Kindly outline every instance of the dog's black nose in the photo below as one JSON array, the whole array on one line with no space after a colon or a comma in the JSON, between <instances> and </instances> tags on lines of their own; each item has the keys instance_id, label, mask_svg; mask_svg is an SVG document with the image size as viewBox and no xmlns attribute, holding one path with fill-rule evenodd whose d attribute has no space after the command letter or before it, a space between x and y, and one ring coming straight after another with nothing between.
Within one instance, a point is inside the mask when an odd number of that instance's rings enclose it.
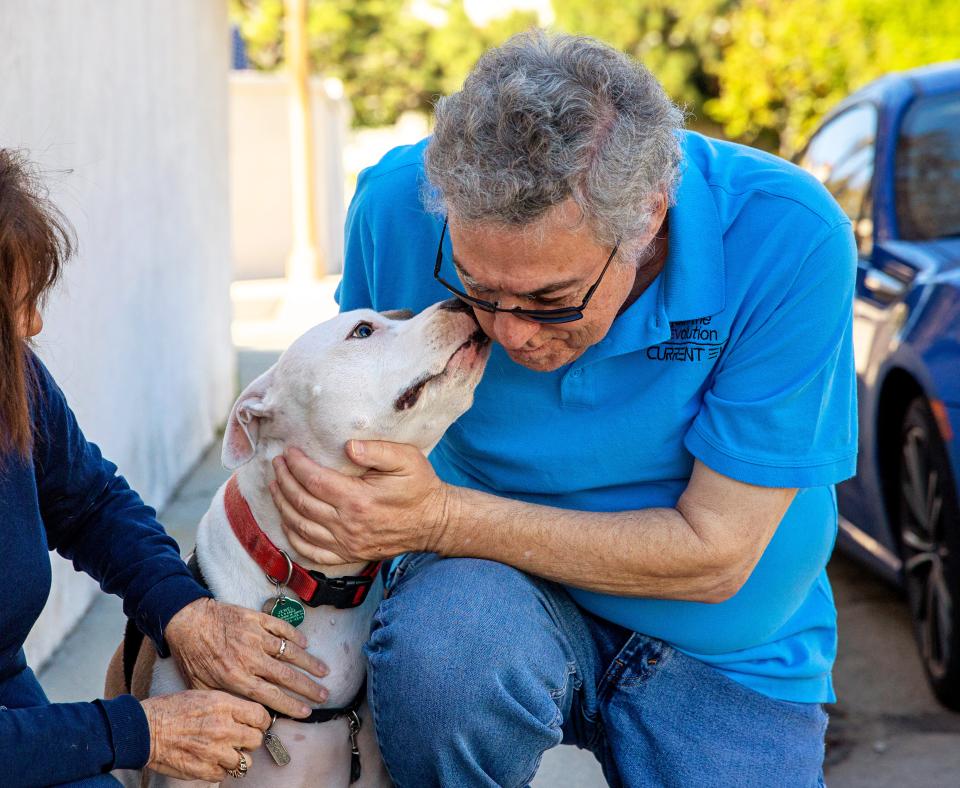
<instances>
[{"instance_id":1,"label":"dog's black nose","mask_svg":"<svg viewBox=\"0 0 960 788\"><path fill-rule=\"evenodd\" d=\"M463 312L472 311L470 306L459 298L454 297L446 300L440 303L438 308L441 310L458 311Z\"/></svg>"}]
</instances>

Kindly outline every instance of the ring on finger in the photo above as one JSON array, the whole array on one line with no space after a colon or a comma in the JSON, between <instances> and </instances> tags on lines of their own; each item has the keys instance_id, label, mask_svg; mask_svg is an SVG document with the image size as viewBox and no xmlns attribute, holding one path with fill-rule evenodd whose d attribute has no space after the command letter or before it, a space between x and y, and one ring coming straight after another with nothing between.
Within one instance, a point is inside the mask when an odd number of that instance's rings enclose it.
<instances>
[{"instance_id":1,"label":"ring on finger","mask_svg":"<svg viewBox=\"0 0 960 788\"><path fill-rule=\"evenodd\" d=\"M237 750L239 757L239 762L236 768L232 770L228 770L228 773L235 779L239 779L245 777L248 770L248 763L245 754L241 748L234 748Z\"/></svg>"},{"instance_id":2,"label":"ring on finger","mask_svg":"<svg viewBox=\"0 0 960 788\"><path fill-rule=\"evenodd\" d=\"M287 647L287 641L285 638L281 638L279 648L276 657L278 660L283 658Z\"/></svg>"}]
</instances>

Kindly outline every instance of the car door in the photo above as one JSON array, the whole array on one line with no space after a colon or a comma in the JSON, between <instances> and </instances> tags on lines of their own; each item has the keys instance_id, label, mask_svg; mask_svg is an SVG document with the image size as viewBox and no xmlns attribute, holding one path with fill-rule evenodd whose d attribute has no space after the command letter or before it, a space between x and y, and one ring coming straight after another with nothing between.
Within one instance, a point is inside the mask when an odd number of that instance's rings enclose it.
<instances>
[{"instance_id":1,"label":"car door","mask_svg":"<svg viewBox=\"0 0 960 788\"><path fill-rule=\"evenodd\" d=\"M875 454L875 437L871 413L876 409L875 396L868 373L879 335L890 323L886 314L893 300L887 296L894 288L883 275L879 276L872 262L874 247L874 192L879 110L873 102L864 101L852 105L831 118L815 133L801 155L798 163L823 183L850 219L855 233L858 253L857 298L854 307L854 340L860 407L858 475L838 487L838 500L843 517L854 525L854 529L846 529L860 548L874 557L890 558L894 547L887 535L878 474L872 458Z\"/></svg>"}]
</instances>

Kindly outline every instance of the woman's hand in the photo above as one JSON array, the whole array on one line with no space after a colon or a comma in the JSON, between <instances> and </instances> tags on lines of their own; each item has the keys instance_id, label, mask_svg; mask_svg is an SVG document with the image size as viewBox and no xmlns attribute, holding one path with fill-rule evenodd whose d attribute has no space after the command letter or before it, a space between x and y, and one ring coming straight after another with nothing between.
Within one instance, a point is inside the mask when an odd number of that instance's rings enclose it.
<instances>
[{"instance_id":1,"label":"woman's hand","mask_svg":"<svg viewBox=\"0 0 960 788\"><path fill-rule=\"evenodd\" d=\"M307 642L305 636L288 623L267 614L204 598L192 602L172 617L163 634L184 677L193 689L222 689L252 700L293 717L306 717L312 710L295 694L322 704L328 692L297 667L319 678L328 674L325 665L306 651ZM280 656L282 638L287 643Z\"/></svg>"},{"instance_id":2,"label":"woman's hand","mask_svg":"<svg viewBox=\"0 0 960 788\"><path fill-rule=\"evenodd\" d=\"M270 726L271 717L261 705L234 697L224 692L190 690L173 694L153 697L141 701L150 728L150 755L147 768L180 779L219 782L225 778L227 770L236 769L240 762L239 749L243 749L248 769L252 762L250 752L261 745L264 731Z\"/></svg>"}]
</instances>

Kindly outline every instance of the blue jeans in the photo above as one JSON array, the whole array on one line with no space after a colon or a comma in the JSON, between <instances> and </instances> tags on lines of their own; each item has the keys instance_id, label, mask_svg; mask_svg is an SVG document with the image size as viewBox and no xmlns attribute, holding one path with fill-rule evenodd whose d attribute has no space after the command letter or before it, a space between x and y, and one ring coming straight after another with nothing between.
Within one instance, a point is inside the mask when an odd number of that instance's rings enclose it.
<instances>
[{"instance_id":1,"label":"blue jeans","mask_svg":"<svg viewBox=\"0 0 960 788\"><path fill-rule=\"evenodd\" d=\"M418 553L405 556L393 572L365 651L369 661L369 703L386 768L397 787L527 786L534 777L544 751L562 743L590 750L600 763L611 786L742 786L803 788L821 785L826 715L820 705L777 701L747 688L663 642L604 621L579 608L562 587L495 562Z\"/></svg>"}]
</instances>

